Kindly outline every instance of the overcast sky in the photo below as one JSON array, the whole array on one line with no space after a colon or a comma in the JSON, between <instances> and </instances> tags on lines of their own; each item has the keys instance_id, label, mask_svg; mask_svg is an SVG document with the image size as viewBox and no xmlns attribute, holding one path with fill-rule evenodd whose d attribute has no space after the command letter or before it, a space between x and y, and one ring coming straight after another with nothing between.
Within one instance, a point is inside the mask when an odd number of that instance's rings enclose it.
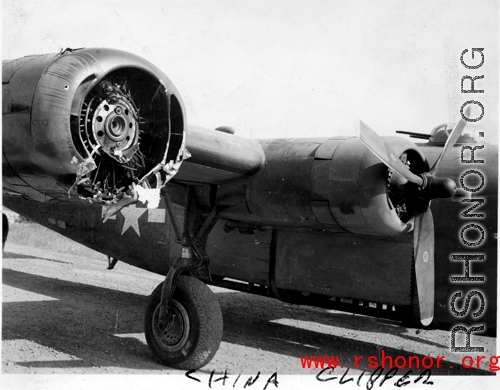
<instances>
[{"instance_id":1,"label":"overcast sky","mask_svg":"<svg viewBox=\"0 0 500 390\"><path fill-rule=\"evenodd\" d=\"M354 121L360 118L381 134L390 135L396 129L429 133L434 126L444 122L457 120L462 103L475 97L485 108L485 116L481 122L488 138L498 137L499 10L497 0L473 1L240 1L149 1L105 0L67 1L3 0L3 58L8 59L36 53L50 53L66 47L107 47L125 50L142 56L159 66L173 81L183 97L190 123L212 128L222 125L234 126L239 135L256 138L322 136L337 134L352 135ZM460 63L460 52L471 47L485 48L485 64L478 70L466 70ZM486 76L475 85L485 90L485 94L467 95L460 92L461 77L468 74Z\"/></svg>"}]
</instances>

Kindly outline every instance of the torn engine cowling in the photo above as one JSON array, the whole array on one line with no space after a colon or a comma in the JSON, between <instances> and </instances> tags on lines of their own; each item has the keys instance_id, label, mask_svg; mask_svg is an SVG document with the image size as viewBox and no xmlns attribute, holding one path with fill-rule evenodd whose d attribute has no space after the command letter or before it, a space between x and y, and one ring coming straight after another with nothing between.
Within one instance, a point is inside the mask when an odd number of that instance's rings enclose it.
<instances>
[{"instance_id":1,"label":"torn engine cowling","mask_svg":"<svg viewBox=\"0 0 500 390\"><path fill-rule=\"evenodd\" d=\"M149 62L135 55L117 50L95 48L89 49L65 50L57 54L33 56L3 62L3 118L4 188L44 202L54 198L68 198L102 202L108 205L149 192L159 195L159 191L177 171L184 157L185 111L178 91L166 75Z\"/></svg>"}]
</instances>

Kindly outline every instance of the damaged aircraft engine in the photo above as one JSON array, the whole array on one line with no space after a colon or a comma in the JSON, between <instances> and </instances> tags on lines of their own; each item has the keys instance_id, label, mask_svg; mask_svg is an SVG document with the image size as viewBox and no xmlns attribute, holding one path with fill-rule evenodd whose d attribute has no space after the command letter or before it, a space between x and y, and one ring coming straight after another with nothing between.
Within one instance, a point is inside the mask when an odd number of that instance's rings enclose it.
<instances>
[{"instance_id":1,"label":"damaged aircraft engine","mask_svg":"<svg viewBox=\"0 0 500 390\"><path fill-rule=\"evenodd\" d=\"M159 191L177 171L185 155L184 140L186 124L184 107L178 91L165 74L152 64L135 55L117 50L95 49L67 49L57 54L28 56L20 59L3 61L3 169L4 189L44 202L66 198L101 202L110 207L142 196L153 204L159 201Z\"/></svg>"}]
</instances>

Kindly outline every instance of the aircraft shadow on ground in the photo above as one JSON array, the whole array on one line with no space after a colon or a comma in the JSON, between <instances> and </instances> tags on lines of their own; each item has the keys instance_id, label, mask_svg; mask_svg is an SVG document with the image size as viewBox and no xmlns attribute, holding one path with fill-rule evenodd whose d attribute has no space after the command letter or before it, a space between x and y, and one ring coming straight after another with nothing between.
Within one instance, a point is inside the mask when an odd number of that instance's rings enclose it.
<instances>
[{"instance_id":1,"label":"aircraft shadow on ground","mask_svg":"<svg viewBox=\"0 0 500 390\"><path fill-rule=\"evenodd\" d=\"M356 339L361 331L393 335L422 344L422 350L427 350L426 344L448 350L448 346L412 336L408 331L416 333L417 329L403 327L389 321L341 312L330 312L321 309L284 304L272 298L257 297L264 302L258 304L246 294L223 293L217 295L222 308L224 320L224 340L230 343L238 344L296 357L314 355L318 356L339 355L346 368L354 366L354 355L363 355L365 360L359 363L359 369L367 369L366 360L368 356L376 356L380 359L381 350L385 350L385 354L394 358L398 356L418 356L422 358L427 355L393 347L398 344L393 337L390 345ZM432 369L433 374L444 375L466 374L471 375L487 375L492 373L486 370L472 369L465 369L459 364L442 359L440 370ZM341 328L341 336L305 329L310 322L321 325L324 330L327 326ZM239 306L245 310L234 310L234 300L241 300ZM286 324L280 324L273 321L284 318L288 320ZM249 331L252 337L248 337Z\"/></svg>"},{"instance_id":2,"label":"aircraft shadow on ground","mask_svg":"<svg viewBox=\"0 0 500 390\"><path fill-rule=\"evenodd\" d=\"M439 348L447 348L448 345L443 344L417 337L412 335L412 333L420 333L421 329L404 327L397 321L338 311L330 311L326 309L301 305L295 305L285 304L275 299L264 297L256 297L250 299L248 294L243 293L238 296L242 308L252 306L252 312L256 313L257 320L264 318L270 321L280 318L288 318L297 321L312 322L326 326L340 327L345 330L349 329L357 332L361 331L379 333L377 332L387 333L420 343ZM230 300L234 302L235 298L234 293L227 293L231 295ZM222 295L218 294L219 302L224 299ZM256 299L262 302L258 304L254 304ZM255 313L251 320L255 320ZM229 316L229 312L224 314ZM234 318L234 314L230 317Z\"/></svg>"},{"instance_id":3,"label":"aircraft shadow on ground","mask_svg":"<svg viewBox=\"0 0 500 390\"><path fill-rule=\"evenodd\" d=\"M35 256L21 254L17 253L7 252L4 251L2 256L5 258L15 259L13 258L22 259L40 259L58 263L67 264L72 264L69 262L63 261L54 259L54 258L49 257Z\"/></svg>"},{"instance_id":4,"label":"aircraft shadow on ground","mask_svg":"<svg viewBox=\"0 0 500 390\"><path fill-rule=\"evenodd\" d=\"M75 360L32 361L16 363L24 366L37 367L77 368L103 366L151 370L161 370L165 368L154 362L147 346L141 340L125 335L143 333L143 317L148 298L147 296L31 274L3 268L3 284L57 299L44 301L10 302L3 303L3 340L25 339L75 357ZM344 313L323 313L316 309L304 307L292 307L275 300L235 292L217 293L224 317L224 332L223 341L244 346L299 358L304 355L340 355L345 367L353 367L353 355L378 355L383 348L386 354L392 356L424 355L365 341L300 328L275 322L285 316L293 321L307 321L359 331L369 330L373 319L366 317L358 316L356 321L347 321ZM458 364L444 360L442 364L446 369L432 372L440 375L455 374L482 375L491 373L485 370L473 369L465 370ZM361 363L359 369L365 369ZM298 361L298 375L300 370Z\"/></svg>"}]
</instances>

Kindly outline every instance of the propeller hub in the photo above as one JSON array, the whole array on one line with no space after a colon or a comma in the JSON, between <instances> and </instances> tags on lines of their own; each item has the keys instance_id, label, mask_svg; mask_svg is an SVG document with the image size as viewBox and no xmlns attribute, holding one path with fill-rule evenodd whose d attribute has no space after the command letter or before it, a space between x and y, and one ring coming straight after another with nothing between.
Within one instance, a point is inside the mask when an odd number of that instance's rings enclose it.
<instances>
[{"instance_id":1,"label":"propeller hub","mask_svg":"<svg viewBox=\"0 0 500 390\"><path fill-rule=\"evenodd\" d=\"M452 197L455 193L457 188L456 184L452 179L448 178L444 178L438 177L428 174L421 175L423 182L421 188L421 192L423 196L430 200L438 198L448 198Z\"/></svg>"}]
</instances>

